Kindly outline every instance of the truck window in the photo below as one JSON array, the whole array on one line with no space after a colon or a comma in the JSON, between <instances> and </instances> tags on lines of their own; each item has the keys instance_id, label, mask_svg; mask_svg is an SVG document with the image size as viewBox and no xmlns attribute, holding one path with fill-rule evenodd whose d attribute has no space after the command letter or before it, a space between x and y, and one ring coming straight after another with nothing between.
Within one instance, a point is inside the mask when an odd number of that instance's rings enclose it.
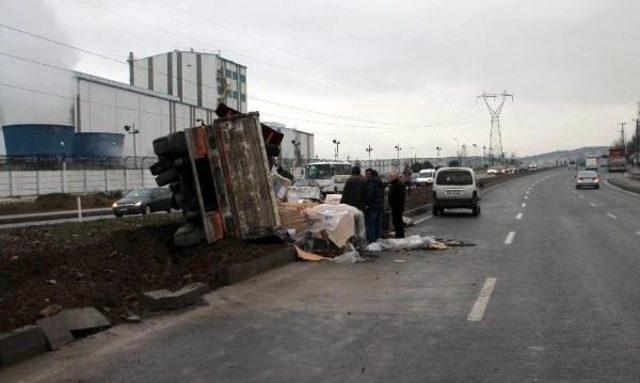
<instances>
[{"instance_id":1,"label":"truck window","mask_svg":"<svg viewBox=\"0 0 640 383\"><path fill-rule=\"evenodd\" d=\"M347 164L337 164L339 165L334 165L334 175L350 175L351 173L351 165Z\"/></svg>"}]
</instances>

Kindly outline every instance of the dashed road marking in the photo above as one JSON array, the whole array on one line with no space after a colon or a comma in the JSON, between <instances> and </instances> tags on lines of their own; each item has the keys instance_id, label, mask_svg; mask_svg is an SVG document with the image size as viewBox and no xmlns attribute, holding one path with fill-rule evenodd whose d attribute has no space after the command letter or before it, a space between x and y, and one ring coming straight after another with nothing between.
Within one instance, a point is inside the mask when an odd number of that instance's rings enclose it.
<instances>
[{"instance_id":1,"label":"dashed road marking","mask_svg":"<svg viewBox=\"0 0 640 383\"><path fill-rule=\"evenodd\" d=\"M467 320L476 322L482 320L485 311L487 307L496 284L497 278L491 277L487 278L472 308L467 317Z\"/></svg>"},{"instance_id":2,"label":"dashed road marking","mask_svg":"<svg viewBox=\"0 0 640 383\"><path fill-rule=\"evenodd\" d=\"M636 233L639 237L640 235L640 231L636 231Z\"/></svg>"},{"instance_id":3,"label":"dashed road marking","mask_svg":"<svg viewBox=\"0 0 640 383\"><path fill-rule=\"evenodd\" d=\"M504 243L507 245L511 245L514 239L516 232L514 231L510 231L505 239Z\"/></svg>"},{"instance_id":4,"label":"dashed road marking","mask_svg":"<svg viewBox=\"0 0 640 383\"><path fill-rule=\"evenodd\" d=\"M579 197L580 199L584 199L584 196L580 195Z\"/></svg>"},{"instance_id":5,"label":"dashed road marking","mask_svg":"<svg viewBox=\"0 0 640 383\"><path fill-rule=\"evenodd\" d=\"M595 203L591 202L590 202L590 206L595 207L599 206Z\"/></svg>"},{"instance_id":6,"label":"dashed road marking","mask_svg":"<svg viewBox=\"0 0 640 383\"><path fill-rule=\"evenodd\" d=\"M526 196L525 194L524 199L527 200L528 198L527 194Z\"/></svg>"},{"instance_id":7,"label":"dashed road marking","mask_svg":"<svg viewBox=\"0 0 640 383\"><path fill-rule=\"evenodd\" d=\"M527 206L526 205L528 204L524 203L522 205L523 208Z\"/></svg>"},{"instance_id":8,"label":"dashed road marking","mask_svg":"<svg viewBox=\"0 0 640 383\"><path fill-rule=\"evenodd\" d=\"M522 218L523 214L524 213L520 212L516 215L516 219L520 220Z\"/></svg>"},{"instance_id":9,"label":"dashed road marking","mask_svg":"<svg viewBox=\"0 0 640 383\"><path fill-rule=\"evenodd\" d=\"M618 219L616 218L618 217L613 214L608 212L607 215L611 218L615 220L616 219Z\"/></svg>"},{"instance_id":10,"label":"dashed road marking","mask_svg":"<svg viewBox=\"0 0 640 383\"><path fill-rule=\"evenodd\" d=\"M421 218L413 222L416 225L422 222L432 218L432 215L428 215L428 216Z\"/></svg>"}]
</instances>

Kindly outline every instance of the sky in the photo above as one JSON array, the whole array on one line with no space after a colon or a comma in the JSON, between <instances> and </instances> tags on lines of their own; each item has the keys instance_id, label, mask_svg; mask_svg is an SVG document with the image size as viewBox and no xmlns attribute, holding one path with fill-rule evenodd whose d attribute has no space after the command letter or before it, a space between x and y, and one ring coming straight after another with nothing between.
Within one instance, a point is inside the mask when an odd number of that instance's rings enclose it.
<instances>
[{"instance_id":1,"label":"sky","mask_svg":"<svg viewBox=\"0 0 640 383\"><path fill-rule=\"evenodd\" d=\"M395 146L401 147L400 157L436 157L436 147L442 147L442 155L454 155L459 145L467 145L470 154L489 146L490 114L478 95L506 91L515 96L505 102L501 118L504 151L522 156L589 145L609 145L619 134L619 122L636 118L640 91L640 53L638 47L640 2L636 0L502 1L487 0L433 1L323 1L91 0L1 0L0 23L36 32L105 56L126 60L129 50L139 57L176 49L219 51L223 56L247 66L249 110L259 111L263 121L278 121L315 135L316 152L325 159L334 156L333 138L340 141L340 155L366 159L366 146L371 145L373 158L395 158ZM47 62L120 81L128 82L127 64L37 40L0 27L0 52ZM5 70L0 82L15 79L72 96L73 92L59 84L43 69L0 55L0 65L16 67L16 72ZM22 102L4 110L19 111L30 102ZM5 87L1 92L17 92ZM24 113L48 113L30 110Z\"/></svg>"}]
</instances>

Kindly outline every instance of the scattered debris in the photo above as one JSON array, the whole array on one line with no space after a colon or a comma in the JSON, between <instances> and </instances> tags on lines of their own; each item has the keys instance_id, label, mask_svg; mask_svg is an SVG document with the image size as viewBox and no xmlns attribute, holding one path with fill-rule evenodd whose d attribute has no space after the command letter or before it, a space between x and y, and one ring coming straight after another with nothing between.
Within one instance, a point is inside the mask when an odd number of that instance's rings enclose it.
<instances>
[{"instance_id":1,"label":"scattered debris","mask_svg":"<svg viewBox=\"0 0 640 383\"><path fill-rule=\"evenodd\" d=\"M126 317L126 322L131 323L137 323L141 322L141 317L137 315L133 314Z\"/></svg>"},{"instance_id":2,"label":"scattered debris","mask_svg":"<svg viewBox=\"0 0 640 383\"><path fill-rule=\"evenodd\" d=\"M461 240L447 239L441 238L439 238L435 240L444 244L449 247L466 247L477 246L473 243L468 242Z\"/></svg>"},{"instance_id":3,"label":"scattered debris","mask_svg":"<svg viewBox=\"0 0 640 383\"><path fill-rule=\"evenodd\" d=\"M47 280L46 282L51 285L56 285L57 283L56 279L49 279L51 280Z\"/></svg>"},{"instance_id":4,"label":"scattered debris","mask_svg":"<svg viewBox=\"0 0 640 383\"><path fill-rule=\"evenodd\" d=\"M422 237L418 235L414 235L406 238L398 238L380 239L376 242L369 244L366 248L367 251L373 252L386 250L391 251L425 249L446 249L446 245L443 248L443 244L428 236Z\"/></svg>"},{"instance_id":5,"label":"scattered debris","mask_svg":"<svg viewBox=\"0 0 640 383\"><path fill-rule=\"evenodd\" d=\"M394 262L399 263L403 263L407 261L404 259L395 259Z\"/></svg>"},{"instance_id":6,"label":"scattered debris","mask_svg":"<svg viewBox=\"0 0 640 383\"><path fill-rule=\"evenodd\" d=\"M62 305L55 303L57 304L53 304L49 305L43 309L39 312L39 317L44 318L52 316L59 313L62 309Z\"/></svg>"}]
</instances>

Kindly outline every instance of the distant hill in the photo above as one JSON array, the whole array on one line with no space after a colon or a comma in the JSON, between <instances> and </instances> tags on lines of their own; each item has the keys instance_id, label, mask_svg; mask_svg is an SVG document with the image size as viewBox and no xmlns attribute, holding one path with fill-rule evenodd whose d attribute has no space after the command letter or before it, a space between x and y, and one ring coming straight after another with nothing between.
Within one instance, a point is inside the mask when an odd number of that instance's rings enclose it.
<instances>
[{"instance_id":1,"label":"distant hill","mask_svg":"<svg viewBox=\"0 0 640 383\"><path fill-rule=\"evenodd\" d=\"M524 163L530 163L534 162L540 165L547 164L555 164L555 163L567 160L580 160L590 156L597 156L599 157L604 154L608 154L609 146L589 146L587 147L583 147L571 150L561 150L529 156L518 158Z\"/></svg>"}]
</instances>

